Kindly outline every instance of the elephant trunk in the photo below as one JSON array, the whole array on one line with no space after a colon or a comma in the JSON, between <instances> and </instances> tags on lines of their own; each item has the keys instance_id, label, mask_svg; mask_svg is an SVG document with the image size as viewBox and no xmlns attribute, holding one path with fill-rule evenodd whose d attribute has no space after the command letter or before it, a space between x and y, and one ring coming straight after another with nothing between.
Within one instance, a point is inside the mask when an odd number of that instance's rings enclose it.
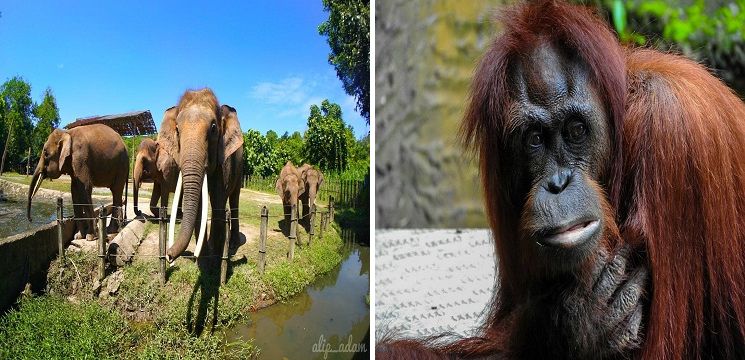
<instances>
[{"instance_id":1,"label":"elephant trunk","mask_svg":"<svg viewBox=\"0 0 745 360\"><path fill-rule=\"evenodd\" d=\"M316 185L312 185L308 191L308 207L311 207L315 202L316 197L317 193L317 187Z\"/></svg>"},{"instance_id":2,"label":"elephant trunk","mask_svg":"<svg viewBox=\"0 0 745 360\"><path fill-rule=\"evenodd\" d=\"M169 248L167 254L171 262L183 253L188 246L192 233L194 232L196 219L200 206L200 199L206 183L204 161L195 161L185 161L182 170L183 186L182 210L183 214L180 229L176 240L173 245ZM206 222L206 216L202 217L201 222ZM203 199L206 211L207 199ZM174 204L179 199L174 196ZM171 213L175 213L175 208Z\"/></svg>"},{"instance_id":3,"label":"elephant trunk","mask_svg":"<svg viewBox=\"0 0 745 360\"><path fill-rule=\"evenodd\" d=\"M133 199L134 203L133 205L135 214L139 216L142 215L138 208L138 200L139 190L141 183L141 174L143 170L142 168L141 157L137 156L134 169L133 176Z\"/></svg>"},{"instance_id":4,"label":"elephant trunk","mask_svg":"<svg viewBox=\"0 0 745 360\"><path fill-rule=\"evenodd\" d=\"M31 212L31 204L32 198L38 190L40 185L44 178L42 172L44 166L43 163L43 157L39 162L35 171L33 175L31 183L29 185L28 197L27 208L27 218L30 223L32 221Z\"/></svg>"}]
</instances>

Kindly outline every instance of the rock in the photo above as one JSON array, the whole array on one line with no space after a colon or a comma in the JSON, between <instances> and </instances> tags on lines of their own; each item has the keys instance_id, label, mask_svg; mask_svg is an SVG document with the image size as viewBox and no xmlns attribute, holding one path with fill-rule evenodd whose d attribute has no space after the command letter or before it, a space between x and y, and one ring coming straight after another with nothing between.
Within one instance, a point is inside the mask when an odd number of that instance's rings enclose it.
<instances>
[{"instance_id":1,"label":"rock","mask_svg":"<svg viewBox=\"0 0 745 360\"><path fill-rule=\"evenodd\" d=\"M107 278L106 285L106 293L109 295L116 295L121 284L124 278L124 274L122 268L113 273Z\"/></svg>"},{"instance_id":2,"label":"rock","mask_svg":"<svg viewBox=\"0 0 745 360\"><path fill-rule=\"evenodd\" d=\"M96 278L93 283L93 285L92 290L94 295L98 295L101 289L102 283Z\"/></svg>"}]
</instances>

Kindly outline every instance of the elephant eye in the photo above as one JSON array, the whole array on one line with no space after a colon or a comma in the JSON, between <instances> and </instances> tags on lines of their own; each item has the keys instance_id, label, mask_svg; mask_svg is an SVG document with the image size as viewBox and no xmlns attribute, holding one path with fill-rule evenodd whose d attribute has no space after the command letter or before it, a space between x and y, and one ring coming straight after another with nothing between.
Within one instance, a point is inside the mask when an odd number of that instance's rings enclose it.
<instances>
[{"instance_id":1,"label":"elephant eye","mask_svg":"<svg viewBox=\"0 0 745 360\"><path fill-rule=\"evenodd\" d=\"M216 123L213 122L211 125L211 130L214 134L217 130L217 128Z\"/></svg>"}]
</instances>

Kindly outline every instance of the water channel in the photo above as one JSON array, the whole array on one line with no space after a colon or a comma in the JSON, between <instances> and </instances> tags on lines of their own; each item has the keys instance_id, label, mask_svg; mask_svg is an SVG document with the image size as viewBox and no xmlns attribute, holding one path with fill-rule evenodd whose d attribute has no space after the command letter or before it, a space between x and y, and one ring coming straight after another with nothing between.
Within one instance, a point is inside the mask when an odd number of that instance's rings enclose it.
<instances>
[{"instance_id":1,"label":"water channel","mask_svg":"<svg viewBox=\"0 0 745 360\"><path fill-rule=\"evenodd\" d=\"M370 290L370 263L369 234L365 228L359 231L343 231L342 236L346 242L343 254L344 258L341 264L329 273L320 277L299 294L286 302L273 305L251 315L248 322L234 327L226 331L226 338L228 342L238 339L255 339L254 343L261 349L260 359L325 359L352 359L356 354L348 352L318 352L321 348L339 349L340 344L363 345L369 350L369 335L370 323L369 306L366 300ZM368 357L369 352L363 356Z\"/></svg>"}]
</instances>

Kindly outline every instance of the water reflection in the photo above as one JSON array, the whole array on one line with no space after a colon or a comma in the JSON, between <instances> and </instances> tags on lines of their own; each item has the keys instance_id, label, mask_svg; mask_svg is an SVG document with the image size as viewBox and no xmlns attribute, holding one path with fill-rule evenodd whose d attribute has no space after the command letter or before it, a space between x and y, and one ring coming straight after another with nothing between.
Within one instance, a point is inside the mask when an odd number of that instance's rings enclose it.
<instances>
[{"instance_id":1,"label":"water reflection","mask_svg":"<svg viewBox=\"0 0 745 360\"><path fill-rule=\"evenodd\" d=\"M6 237L26 231L50 222L56 219L56 204L42 199L35 199L32 203L32 216L33 222L29 222L26 217L26 211L27 199L9 195L7 201L0 201L0 238Z\"/></svg>"},{"instance_id":2,"label":"water reflection","mask_svg":"<svg viewBox=\"0 0 745 360\"><path fill-rule=\"evenodd\" d=\"M353 240L358 240L360 231L347 234L343 231L342 236L345 240L345 259L340 266L325 275L320 277L302 292L283 304L276 304L250 315L250 323L239 325L227 331L227 341L232 341L238 338L248 339L253 338L261 350L261 358L270 359L294 359L323 358L324 353L313 353L313 346L318 343L321 336L333 349L337 349L339 345L348 343L350 334L352 343L363 343L368 332L370 321L369 308L364 299L369 293L369 247L357 245ZM328 359L350 359L355 355L351 353L328 353ZM369 344L364 345L369 349Z\"/></svg>"}]
</instances>

